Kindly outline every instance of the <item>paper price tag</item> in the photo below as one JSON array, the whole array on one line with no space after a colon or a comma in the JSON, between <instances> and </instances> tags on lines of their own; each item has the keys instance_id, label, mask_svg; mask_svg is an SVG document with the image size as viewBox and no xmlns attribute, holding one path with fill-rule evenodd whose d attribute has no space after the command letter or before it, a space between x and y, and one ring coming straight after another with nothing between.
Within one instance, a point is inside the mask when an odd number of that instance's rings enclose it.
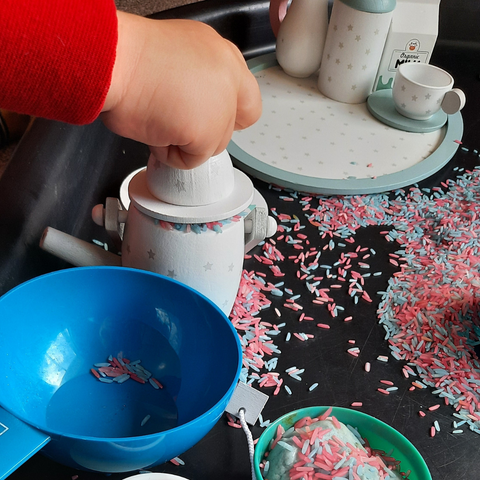
<instances>
[{"instance_id":1,"label":"paper price tag","mask_svg":"<svg viewBox=\"0 0 480 480\"><path fill-rule=\"evenodd\" d=\"M255 424L269 397L265 394L242 382L238 382L237 386L229 403L226 408L226 411L232 415L238 417L239 415L239 411L243 408L245 411L245 419L248 424L253 425Z\"/></svg>"}]
</instances>

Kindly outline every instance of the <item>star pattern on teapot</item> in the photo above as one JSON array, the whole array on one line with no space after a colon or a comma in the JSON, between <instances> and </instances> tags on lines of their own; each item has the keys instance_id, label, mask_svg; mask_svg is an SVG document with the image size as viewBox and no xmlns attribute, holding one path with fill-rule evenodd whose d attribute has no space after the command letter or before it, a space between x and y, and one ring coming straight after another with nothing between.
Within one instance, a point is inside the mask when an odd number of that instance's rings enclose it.
<instances>
[{"instance_id":1,"label":"star pattern on teapot","mask_svg":"<svg viewBox=\"0 0 480 480\"><path fill-rule=\"evenodd\" d=\"M212 177L219 177L220 173L220 165L217 163L213 163L210 165L209 174Z\"/></svg>"},{"instance_id":2,"label":"star pattern on teapot","mask_svg":"<svg viewBox=\"0 0 480 480\"><path fill-rule=\"evenodd\" d=\"M186 191L185 186L185 182L180 180L181 179L177 179L175 185L176 188L178 192Z\"/></svg>"}]
</instances>

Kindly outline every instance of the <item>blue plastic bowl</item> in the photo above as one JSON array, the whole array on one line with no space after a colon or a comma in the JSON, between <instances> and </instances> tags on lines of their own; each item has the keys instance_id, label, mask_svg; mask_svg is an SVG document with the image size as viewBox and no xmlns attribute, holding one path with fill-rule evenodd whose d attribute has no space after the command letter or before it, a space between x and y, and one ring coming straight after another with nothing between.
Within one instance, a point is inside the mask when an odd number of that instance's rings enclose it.
<instances>
[{"instance_id":1,"label":"blue plastic bowl","mask_svg":"<svg viewBox=\"0 0 480 480\"><path fill-rule=\"evenodd\" d=\"M242 353L237 333L228 319L210 300L183 284L151 272L119 267L89 267L64 270L38 277L15 288L0 298L0 403L8 413L46 435L47 442L41 452L61 463L77 468L105 472L127 472L163 463L186 451L206 435L223 413L236 385L240 373ZM165 386L162 390L130 380L120 384L101 383L89 371L95 364L119 353L131 361L137 360ZM27 442L18 439L19 450ZM148 414L150 419L141 426Z\"/></svg>"}]
</instances>

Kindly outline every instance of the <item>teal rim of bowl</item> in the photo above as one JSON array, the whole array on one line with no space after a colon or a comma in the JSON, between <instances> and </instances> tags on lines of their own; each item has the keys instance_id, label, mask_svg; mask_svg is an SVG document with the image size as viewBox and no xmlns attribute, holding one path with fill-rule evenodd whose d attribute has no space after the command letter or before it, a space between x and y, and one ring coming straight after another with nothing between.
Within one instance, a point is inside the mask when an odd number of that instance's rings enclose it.
<instances>
[{"instance_id":1,"label":"teal rim of bowl","mask_svg":"<svg viewBox=\"0 0 480 480\"><path fill-rule=\"evenodd\" d=\"M376 418L362 412L342 407L332 407L331 415L335 416L340 422L357 428L362 437L367 440L372 449L382 450L388 453L393 449L391 456L400 462L401 472L411 471L408 480L433 480L424 459L412 443L404 436L392 427ZM286 431L293 426L297 421L305 417L315 418L326 412L330 406L313 406L299 409L285 414L269 425L260 437L255 448L254 457L254 467L256 476L258 480L264 479L259 465L269 447L271 440L276 437L277 426L281 424Z\"/></svg>"}]
</instances>

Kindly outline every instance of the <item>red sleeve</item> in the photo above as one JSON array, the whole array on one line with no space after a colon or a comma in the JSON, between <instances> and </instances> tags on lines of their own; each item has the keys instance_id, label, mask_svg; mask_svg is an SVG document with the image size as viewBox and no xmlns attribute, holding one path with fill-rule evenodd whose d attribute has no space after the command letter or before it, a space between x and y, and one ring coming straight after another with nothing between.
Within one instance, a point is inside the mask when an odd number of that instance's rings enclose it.
<instances>
[{"instance_id":1,"label":"red sleeve","mask_svg":"<svg viewBox=\"0 0 480 480\"><path fill-rule=\"evenodd\" d=\"M115 59L117 40L117 20L114 0L0 0L0 107L15 112L77 124L86 124L95 120L102 108L109 88Z\"/></svg>"}]
</instances>

